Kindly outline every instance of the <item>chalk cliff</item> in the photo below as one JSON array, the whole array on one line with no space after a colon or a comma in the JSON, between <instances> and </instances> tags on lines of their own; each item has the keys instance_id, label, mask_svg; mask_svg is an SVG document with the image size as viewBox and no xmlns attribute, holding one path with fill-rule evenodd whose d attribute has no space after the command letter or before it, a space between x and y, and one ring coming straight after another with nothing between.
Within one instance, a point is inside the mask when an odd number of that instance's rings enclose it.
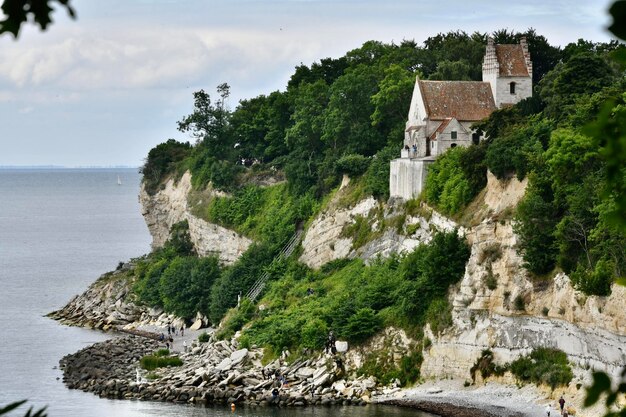
<instances>
[{"instance_id":1,"label":"chalk cliff","mask_svg":"<svg viewBox=\"0 0 626 417\"><path fill-rule=\"evenodd\" d=\"M452 230L457 226L472 248L463 279L449 291L449 298L453 307L453 326L436 335L428 327L425 331L432 344L423 352L422 376L429 378L454 378L471 381L470 369L485 349L492 349L497 363L510 362L538 347L553 347L565 352L574 367L575 378L567 390L575 406L580 406L585 392L579 387L590 382L590 369L601 370L617 375L626 362L626 289L615 284L609 297L587 296L575 290L566 274L560 272L552 279L534 282L523 267L523 260L517 248L517 238L513 230L511 213L524 194L527 181L501 181L489 173L487 187L475 204L475 211L465 228L424 206L418 215L407 215L402 206L395 203L379 205L372 197L362 200L349 207L340 207L341 189L326 207L310 224L302 244L303 250L300 260L314 269L331 260L343 257L368 259L411 250L420 243L429 241L434 230ZM342 236L342 229L359 215L367 219L374 230L382 219L390 219L404 213L405 217L403 227L387 228L374 239L358 249L354 249L352 238ZM376 210L382 211L382 216L371 215ZM546 396L557 394L548 392Z\"/></svg>"},{"instance_id":2,"label":"chalk cliff","mask_svg":"<svg viewBox=\"0 0 626 417\"><path fill-rule=\"evenodd\" d=\"M177 222L188 220L190 237L197 253L201 256L216 254L224 264L232 264L245 252L253 241L233 231L218 225L210 223L192 214L188 201L191 190L191 174L187 172L177 181L173 178L168 179L162 188L153 195L148 194L142 185L139 197L142 208L142 213L153 239L152 246L153 250L160 247L168 240L171 227ZM212 195L223 195L223 193L209 192L208 197Z\"/></svg>"}]
</instances>

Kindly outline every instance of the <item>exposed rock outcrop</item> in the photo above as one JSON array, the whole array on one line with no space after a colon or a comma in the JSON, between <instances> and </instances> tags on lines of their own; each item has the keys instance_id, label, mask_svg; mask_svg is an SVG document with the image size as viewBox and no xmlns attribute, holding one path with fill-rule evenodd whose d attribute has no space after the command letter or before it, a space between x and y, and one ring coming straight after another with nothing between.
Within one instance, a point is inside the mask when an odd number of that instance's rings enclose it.
<instances>
[{"instance_id":1,"label":"exposed rock outcrop","mask_svg":"<svg viewBox=\"0 0 626 417\"><path fill-rule=\"evenodd\" d=\"M132 301L133 297L131 291L132 280L129 279L129 272L132 267L129 263L115 271L104 274L97 280L83 293L74 297L61 309L48 314L48 316L65 324L108 331L116 326L123 326L141 319L148 310L144 307L138 306Z\"/></svg>"},{"instance_id":2,"label":"exposed rock outcrop","mask_svg":"<svg viewBox=\"0 0 626 417\"><path fill-rule=\"evenodd\" d=\"M142 208L142 213L153 239L152 249L162 247L169 237L170 230L173 225L184 220L188 220L190 237L196 251L200 256L217 255L223 264L232 264L244 253L253 241L233 231L218 225L210 223L192 214L188 201L191 190L191 175L188 171L177 181L173 178L168 179L160 190L153 195L148 194L142 185L139 197ZM225 194L218 192L212 192L212 195L222 196Z\"/></svg>"},{"instance_id":3,"label":"exposed rock outcrop","mask_svg":"<svg viewBox=\"0 0 626 417\"><path fill-rule=\"evenodd\" d=\"M345 178L342 186L333 197L325 210L316 217L308 228L302 243L303 252L299 260L312 268L317 268L330 261L343 258L360 258L367 261L380 256L386 257L394 253L405 253L411 251L420 244L429 242L434 230L452 230L458 225L433 211L429 210L423 215L408 216L403 222L403 231L412 230L410 234L400 233L395 228L384 228L376 238L359 248L353 248L353 239L349 237L343 237L342 232L346 226L352 224L357 216L371 219L371 226L373 230L381 229L380 219L374 215L378 209L383 213L382 220L388 220L401 215L402 206L397 208L398 202L387 205L380 204L372 196L360 201L351 207L343 207L341 201L344 197L344 191L349 182Z\"/></svg>"}]
</instances>

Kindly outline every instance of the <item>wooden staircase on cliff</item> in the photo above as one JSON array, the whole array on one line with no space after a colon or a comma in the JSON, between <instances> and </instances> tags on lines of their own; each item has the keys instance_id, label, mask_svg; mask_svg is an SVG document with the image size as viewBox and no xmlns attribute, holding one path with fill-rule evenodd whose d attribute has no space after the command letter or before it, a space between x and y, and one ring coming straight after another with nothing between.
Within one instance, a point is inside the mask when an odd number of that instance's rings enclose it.
<instances>
[{"instance_id":1,"label":"wooden staircase on cliff","mask_svg":"<svg viewBox=\"0 0 626 417\"><path fill-rule=\"evenodd\" d=\"M299 226L298 229L276 257L275 256L275 260L288 257L292 254L295 249L299 244L303 234L304 230ZM254 302L260 294L264 288L269 277L268 272L264 272L258 280L254 284L250 289L245 296L247 298Z\"/></svg>"}]
</instances>

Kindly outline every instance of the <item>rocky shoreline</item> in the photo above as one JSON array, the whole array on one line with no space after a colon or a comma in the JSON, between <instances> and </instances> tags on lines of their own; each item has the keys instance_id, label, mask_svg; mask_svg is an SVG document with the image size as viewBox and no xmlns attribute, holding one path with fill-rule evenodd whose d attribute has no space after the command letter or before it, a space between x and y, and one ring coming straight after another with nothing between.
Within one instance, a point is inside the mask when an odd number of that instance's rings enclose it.
<instances>
[{"instance_id":1,"label":"rocky shoreline","mask_svg":"<svg viewBox=\"0 0 626 417\"><path fill-rule=\"evenodd\" d=\"M164 401L181 403L216 404L244 403L250 405L302 406L311 405L364 405L371 402L373 397L400 391L396 389L378 387L374 379L361 377L353 380L343 378L341 369L329 354L288 364L285 360L278 359L265 366L261 365L262 349L238 349L236 342L221 341L197 345L178 356L184 361L181 367L159 368L153 373L159 376L152 380L146 379L146 372L139 368L139 358L163 347L158 341L139 336L129 335L98 343L66 356L61 361L64 383L71 389L78 389L107 398ZM273 393L275 388L279 394Z\"/></svg>"},{"instance_id":2,"label":"rocky shoreline","mask_svg":"<svg viewBox=\"0 0 626 417\"><path fill-rule=\"evenodd\" d=\"M356 377L355 371L365 352L359 349L335 356L323 354L290 362L281 357L264 366L261 362L263 351L257 348L242 349L236 340L199 343L196 338L201 331L188 329L185 339L188 345L186 352L180 336L175 339L183 363L181 367L159 368L147 379L148 373L140 368L139 360L144 356L166 346L157 338L170 322L179 327L183 322L160 311L139 306L133 302L129 282L125 273L132 266L125 264L119 270L103 275L84 293L74 298L63 308L48 315L64 324L108 331L119 331L127 334L87 347L62 359L63 380L69 389L79 389L106 398L192 403L205 405L239 403L256 406L364 405L370 403L377 403L414 408L439 415L454 417L530 416L536 413L519 412L510 407L491 407L487 404L476 404L470 401L459 401L458 389L444 398L428 394L413 397L404 395L407 391L394 386L381 387L373 377ZM375 350L390 342L394 356L402 357L412 342L396 330L390 329L382 333L379 340L375 340L369 348ZM197 317L197 327L205 325L203 317ZM280 383L280 376L284 377L286 383ZM276 387L278 395L271 393Z\"/></svg>"},{"instance_id":3,"label":"rocky shoreline","mask_svg":"<svg viewBox=\"0 0 626 417\"><path fill-rule=\"evenodd\" d=\"M222 341L197 344L178 356L184 361L181 367L159 368L149 374L140 368L139 362L142 357L164 347L162 343L149 337L134 335L125 335L92 345L65 357L60 362L64 382L68 388L90 392L103 398L141 400L204 405L243 404L250 406L267 406L290 407L348 405L360 406L371 403L412 408L441 416L458 417L530 417L542 412L543 408L514 397L502 398L502 393L486 391L465 391L461 388L448 387L444 389L428 387L417 388L421 393L404 390L394 387L380 387L372 377L347 378L332 356L324 354L317 357L287 363L284 359L278 359L264 366L261 363L262 349L240 349L236 341Z\"/></svg>"}]
</instances>

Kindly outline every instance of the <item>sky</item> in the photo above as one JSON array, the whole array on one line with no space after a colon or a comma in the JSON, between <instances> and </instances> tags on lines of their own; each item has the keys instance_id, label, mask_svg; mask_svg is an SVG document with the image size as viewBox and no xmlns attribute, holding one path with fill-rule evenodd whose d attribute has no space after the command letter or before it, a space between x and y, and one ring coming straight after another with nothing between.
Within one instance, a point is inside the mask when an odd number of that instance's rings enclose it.
<instances>
[{"instance_id":1,"label":"sky","mask_svg":"<svg viewBox=\"0 0 626 417\"><path fill-rule=\"evenodd\" d=\"M0 166L58 165L63 166L141 166L150 148L170 138L191 142L191 137L176 130L176 122L193 110L193 91L203 89L214 96L216 86L224 82L231 86L230 107L235 108L239 100L284 89L296 66L307 65L326 57L338 57L370 40L398 43L409 38L421 44L427 37L452 30L491 32L500 29L523 31L531 27L554 45L563 45L581 38L593 41L607 41L611 39L605 28L611 22L606 11L611 0L528 0L517 2L497 0L325 0L71 0L79 18L71 20L61 8L53 14L54 22L45 33L32 26L25 27L16 41L9 34L0 36Z\"/></svg>"}]
</instances>

